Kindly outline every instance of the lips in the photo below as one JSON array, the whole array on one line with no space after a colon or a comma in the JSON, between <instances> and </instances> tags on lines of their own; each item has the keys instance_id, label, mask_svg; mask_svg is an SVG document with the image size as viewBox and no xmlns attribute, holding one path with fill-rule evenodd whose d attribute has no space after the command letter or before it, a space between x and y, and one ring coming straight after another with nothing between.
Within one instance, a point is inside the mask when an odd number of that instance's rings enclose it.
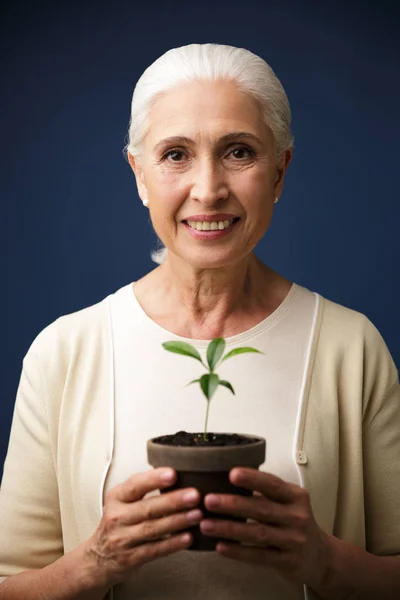
<instances>
[{"instance_id":1,"label":"lips","mask_svg":"<svg viewBox=\"0 0 400 600\"><path fill-rule=\"evenodd\" d=\"M220 230L226 229L232 226L234 220L214 221L190 221L190 220L186 222L191 228L199 230L199 231Z\"/></svg>"},{"instance_id":2,"label":"lips","mask_svg":"<svg viewBox=\"0 0 400 600\"><path fill-rule=\"evenodd\" d=\"M192 218L183 221L184 225L188 226L192 229L196 229L199 231L209 231L222 230L230 228L240 220L238 217L227 219L222 219L221 216L227 216L219 214L219 218L213 215L211 219L198 219L202 215L197 215L192 219Z\"/></svg>"},{"instance_id":3,"label":"lips","mask_svg":"<svg viewBox=\"0 0 400 600\"><path fill-rule=\"evenodd\" d=\"M240 219L233 214L227 213L217 213L215 214L200 214L192 215L182 220L189 223L189 221L204 222L223 221L228 220L230 221Z\"/></svg>"},{"instance_id":4,"label":"lips","mask_svg":"<svg viewBox=\"0 0 400 600\"><path fill-rule=\"evenodd\" d=\"M197 221L190 221L188 222L184 220L182 223L189 234L194 238L198 240L216 240L224 237L230 235L237 224L240 220L237 216L233 219L221 221L222 220L216 221L216 216L214 216L212 221L207 220ZM198 218L198 214L194 217Z\"/></svg>"}]
</instances>

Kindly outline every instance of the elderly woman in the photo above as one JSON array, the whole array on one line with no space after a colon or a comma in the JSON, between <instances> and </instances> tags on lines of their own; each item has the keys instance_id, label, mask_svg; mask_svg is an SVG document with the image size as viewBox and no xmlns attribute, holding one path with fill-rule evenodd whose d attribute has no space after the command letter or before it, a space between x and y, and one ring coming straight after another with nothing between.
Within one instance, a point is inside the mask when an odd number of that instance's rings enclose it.
<instances>
[{"instance_id":1,"label":"elderly woman","mask_svg":"<svg viewBox=\"0 0 400 600\"><path fill-rule=\"evenodd\" d=\"M380 334L364 315L340 306L279 275L255 256L254 249L269 227L292 155L289 105L282 86L266 62L245 49L211 44L195 45L169 50L142 74L133 95L128 156L143 204L149 208L152 224L165 248L158 255L159 266L140 280L125 286L96 305L58 319L37 336L24 359L0 497L0 600L182 599L265 600L400 598L400 438L400 389L396 367ZM235 372L237 362L225 363L223 375L234 380L238 393L234 402L223 390L213 408L213 430L260 434L267 439L267 461L259 470L237 467L230 472L231 482L254 492L251 496L207 495L204 505L223 519L205 519L201 512L198 489L170 490L177 473L167 468L149 469L146 458L146 439L179 430L197 431L203 416L203 403L191 398L192 389L184 388L176 360L161 348L162 341L187 339L201 351L216 336L224 336L229 350L248 341L265 355L242 359L243 372ZM215 552L188 551L192 541L188 526L199 523L203 533L222 539ZM185 380L197 376L196 365L186 364Z\"/></svg>"}]
</instances>

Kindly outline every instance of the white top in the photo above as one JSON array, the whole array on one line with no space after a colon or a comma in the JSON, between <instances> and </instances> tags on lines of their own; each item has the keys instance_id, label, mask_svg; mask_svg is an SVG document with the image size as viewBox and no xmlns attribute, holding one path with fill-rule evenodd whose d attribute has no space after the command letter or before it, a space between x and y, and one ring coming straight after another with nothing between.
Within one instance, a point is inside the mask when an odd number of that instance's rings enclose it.
<instances>
[{"instance_id":1,"label":"white top","mask_svg":"<svg viewBox=\"0 0 400 600\"><path fill-rule=\"evenodd\" d=\"M267 439L266 461L259 469L271 472L288 481L301 484L294 456L298 414L301 401L313 326L316 315L316 294L294 283L286 297L274 312L260 323L245 332L226 339L227 350L244 345L254 346L265 354L238 355L224 362L218 369L219 376L231 382L235 390L235 395L225 388L218 388L211 401L208 432L230 432L260 435ZM114 341L115 445L111 466L107 476L105 492L135 473L149 470L145 445L149 438L178 431L201 432L204 426L206 406L205 398L196 385L185 387L187 383L203 374L204 367L192 358L171 354L161 347L162 342L179 339L191 343L204 356L209 341L193 340L179 337L162 328L148 317L135 297L133 287L130 283L111 296L112 324ZM298 600L303 598L303 586L287 582L279 574L256 565L234 562L213 552L182 551L142 566L129 583L115 587L114 600L198 600L210 597L220 600Z\"/></svg>"}]
</instances>

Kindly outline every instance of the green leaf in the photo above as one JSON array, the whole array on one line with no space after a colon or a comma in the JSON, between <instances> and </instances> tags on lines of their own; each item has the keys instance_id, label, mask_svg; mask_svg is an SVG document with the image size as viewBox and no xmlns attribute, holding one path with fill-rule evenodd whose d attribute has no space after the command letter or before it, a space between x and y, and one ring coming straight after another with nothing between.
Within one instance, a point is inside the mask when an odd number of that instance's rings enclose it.
<instances>
[{"instance_id":1,"label":"green leaf","mask_svg":"<svg viewBox=\"0 0 400 600\"><path fill-rule=\"evenodd\" d=\"M263 354L263 353L256 349L249 347L242 347L240 348L236 348L229 352L223 357L221 362L225 361L227 359L232 357L233 356L244 353L258 353Z\"/></svg>"},{"instance_id":2,"label":"green leaf","mask_svg":"<svg viewBox=\"0 0 400 600\"><path fill-rule=\"evenodd\" d=\"M196 379L191 381L187 384L187 386L192 384L195 383L200 383L200 379Z\"/></svg>"},{"instance_id":3,"label":"green leaf","mask_svg":"<svg viewBox=\"0 0 400 600\"><path fill-rule=\"evenodd\" d=\"M213 370L222 356L225 349L225 342L224 338L216 338L210 342L207 349L207 358L208 364L211 370Z\"/></svg>"},{"instance_id":4,"label":"green leaf","mask_svg":"<svg viewBox=\"0 0 400 600\"><path fill-rule=\"evenodd\" d=\"M187 343L178 341L170 341L168 342L164 342L162 345L164 349L170 352L194 358L199 361L203 364L201 357L197 350L191 345Z\"/></svg>"},{"instance_id":5,"label":"green leaf","mask_svg":"<svg viewBox=\"0 0 400 600\"><path fill-rule=\"evenodd\" d=\"M212 374L206 374L201 377L200 381L201 388L208 401L209 399L210 401L218 386L219 380L218 375L210 373Z\"/></svg>"},{"instance_id":6,"label":"green leaf","mask_svg":"<svg viewBox=\"0 0 400 600\"><path fill-rule=\"evenodd\" d=\"M221 385L227 388L235 395L235 394L234 390L232 386L229 382L224 380L220 380L219 383L219 385Z\"/></svg>"}]
</instances>

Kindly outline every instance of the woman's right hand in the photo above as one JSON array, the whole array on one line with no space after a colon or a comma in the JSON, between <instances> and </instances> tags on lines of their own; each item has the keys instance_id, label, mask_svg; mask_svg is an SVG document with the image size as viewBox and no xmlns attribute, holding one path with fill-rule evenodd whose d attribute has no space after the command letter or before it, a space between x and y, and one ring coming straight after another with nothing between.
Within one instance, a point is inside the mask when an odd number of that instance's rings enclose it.
<instances>
[{"instance_id":1,"label":"woman's right hand","mask_svg":"<svg viewBox=\"0 0 400 600\"><path fill-rule=\"evenodd\" d=\"M85 561L96 585L101 584L110 587L127 579L142 564L188 548L192 542L192 534L179 532L199 523L203 516L199 509L192 510L200 503L200 493L194 488L180 489L145 498L145 495L158 489L167 488L175 483L177 475L173 469L162 467L134 475L109 491L106 495L102 518L96 530L86 543L84 549ZM188 497L188 493L192 493L192 497Z\"/></svg>"}]
</instances>

